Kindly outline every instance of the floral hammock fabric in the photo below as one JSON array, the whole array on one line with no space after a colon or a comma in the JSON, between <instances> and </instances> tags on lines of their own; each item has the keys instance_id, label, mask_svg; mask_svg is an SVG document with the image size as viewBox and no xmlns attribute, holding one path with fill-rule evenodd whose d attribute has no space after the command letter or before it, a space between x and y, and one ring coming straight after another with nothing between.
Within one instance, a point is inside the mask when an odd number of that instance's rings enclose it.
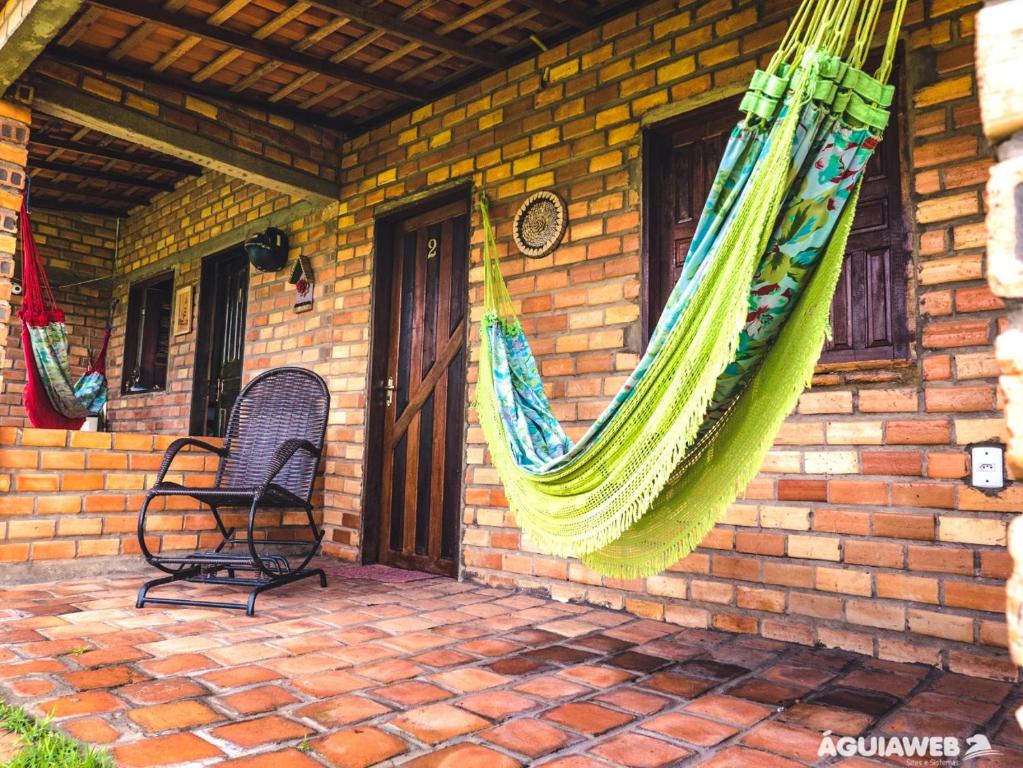
<instances>
[{"instance_id":1,"label":"floral hammock fabric","mask_svg":"<svg viewBox=\"0 0 1023 768\"><path fill-rule=\"evenodd\" d=\"M22 275L24 292L22 306L18 313L22 321L21 338L27 374L23 400L30 422L34 427L77 430L82 426L86 417L101 410L107 399L107 382L105 374L105 361L110 329L106 330L101 348L87 372L74 384L68 358L68 342L63 313L56 303L32 233L27 204L23 201L20 214L23 256Z\"/></svg>"},{"instance_id":2,"label":"floral hammock fabric","mask_svg":"<svg viewBox=\"0 0 1023 768\"><path fill-rule=\"evenodd\" d=\"M574 556L609 576L634 577L660 572L692 550L756 473L781 424L808 383L828 330L829 308L841 268L863 172L884 131L894 88L886 84L906 2L896 2L881 68L872 76L861 70L881 13L882 0L804 0L768 69L756 73L740 108L747 114L731 134L680 276L638 365L601 416L577 443L570 439L550 409L537 366L502 277L485 197L479 202L484 235L485 288L477 408L494 463L519 524L541 549L555 555Z\"/></svg>"}]
</instances>

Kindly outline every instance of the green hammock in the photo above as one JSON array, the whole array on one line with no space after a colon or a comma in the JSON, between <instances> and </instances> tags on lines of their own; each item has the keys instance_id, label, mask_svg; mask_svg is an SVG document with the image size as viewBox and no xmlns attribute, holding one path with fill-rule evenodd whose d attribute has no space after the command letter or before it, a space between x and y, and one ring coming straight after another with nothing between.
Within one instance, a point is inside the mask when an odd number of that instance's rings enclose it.
<instances>
[{"instance_id":1,"label":"green hammock","mask_svg":"<svg viewBox=\"0 0 1023 768\"><path fill-rule=\"evenodd\" d=\"M841 268L863 172L886 126L894 88L887 84L906 0L897 0L880 67L872 77L862 70L881 12L882 0L804 0L768 69L756 72L740 108L746 115L732 132L679 279L641 360L611 404L578 442L571 441L551 411L534 359L502 277L485 196L479 201L484 235L485 282L477 404L481 424L511 508L523 530L544 552L580 558L597 571L617 577L637 577L662 571L692 550L756 473L781 424L808 384L828 329L829 307Z\"/></svg>"}]
</instances>

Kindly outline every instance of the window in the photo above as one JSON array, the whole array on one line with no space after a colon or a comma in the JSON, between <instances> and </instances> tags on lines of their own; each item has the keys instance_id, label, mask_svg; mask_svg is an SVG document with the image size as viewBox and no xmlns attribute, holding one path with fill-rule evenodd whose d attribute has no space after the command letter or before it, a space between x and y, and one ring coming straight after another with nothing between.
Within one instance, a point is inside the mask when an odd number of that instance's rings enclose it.
<instances>
[{"instance_id":1,"label":"window","mask_svg":"<svg viewBox=\"0 0 1023 768\"><path fill-rule=\"evenodd\" d=\"M132 285L129 296L122 384L122 392L126 394L148 392L165 389L166 383L170 334L173 285L173 273L165 273Z\"/></svg>"},{"instance_id":2,"label":"window","mask_svg":"<svg viewBox=\"0 0 1023 768\"><path fill-rule=\"evenodd\" d=\"M830 314L834 335L821 356L821 363L840 363L902 359L908 354L904 265L905 261L899 166L900 152L897 120L893 118L879 147L867 167L843 269ZM738 119L738 98L725 100L693 112L674 122L648 130L644 138L645 217L646 267L644 285L644 332L648 337L680 273L730 131Z\"/></svg>"}]
</instances>

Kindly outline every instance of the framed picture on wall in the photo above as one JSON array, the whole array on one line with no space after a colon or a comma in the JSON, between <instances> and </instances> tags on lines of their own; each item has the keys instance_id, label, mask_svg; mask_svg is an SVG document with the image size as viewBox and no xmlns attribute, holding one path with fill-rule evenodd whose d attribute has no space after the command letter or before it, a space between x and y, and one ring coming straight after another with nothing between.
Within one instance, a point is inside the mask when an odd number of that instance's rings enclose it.
<instances>
[{"instance_id":1,"label":"framed picture on wall","mask_svg":"<svg viewBox=\"0 0 1023 768\"><path fill-rule=\"evenodd\" d=\"M189 333L192 329L192 320L193 312L192 301L193 293L191 284L177 288L175 294L173 332L175 336Z\"/></svg>"}]
</instances>

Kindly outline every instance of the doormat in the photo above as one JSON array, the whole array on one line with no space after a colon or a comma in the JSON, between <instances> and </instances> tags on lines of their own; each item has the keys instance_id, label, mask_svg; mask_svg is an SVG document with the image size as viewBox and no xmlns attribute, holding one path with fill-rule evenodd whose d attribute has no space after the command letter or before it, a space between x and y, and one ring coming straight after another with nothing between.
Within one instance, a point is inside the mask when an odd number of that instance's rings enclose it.
<instances>
[{"instance_id":1,"label":"doormat","mask_svg":"<svg viewBox=\"0 0 1023 768\"><path fill-rule=\"evenodd\" d=\"M388 583L400 583L411 582L434 578L433 574L395 568L379 564L369 565L350 565L332 566L325 569L329 575L341 578L362 579Z\"/></svg>"}]
</instances>

